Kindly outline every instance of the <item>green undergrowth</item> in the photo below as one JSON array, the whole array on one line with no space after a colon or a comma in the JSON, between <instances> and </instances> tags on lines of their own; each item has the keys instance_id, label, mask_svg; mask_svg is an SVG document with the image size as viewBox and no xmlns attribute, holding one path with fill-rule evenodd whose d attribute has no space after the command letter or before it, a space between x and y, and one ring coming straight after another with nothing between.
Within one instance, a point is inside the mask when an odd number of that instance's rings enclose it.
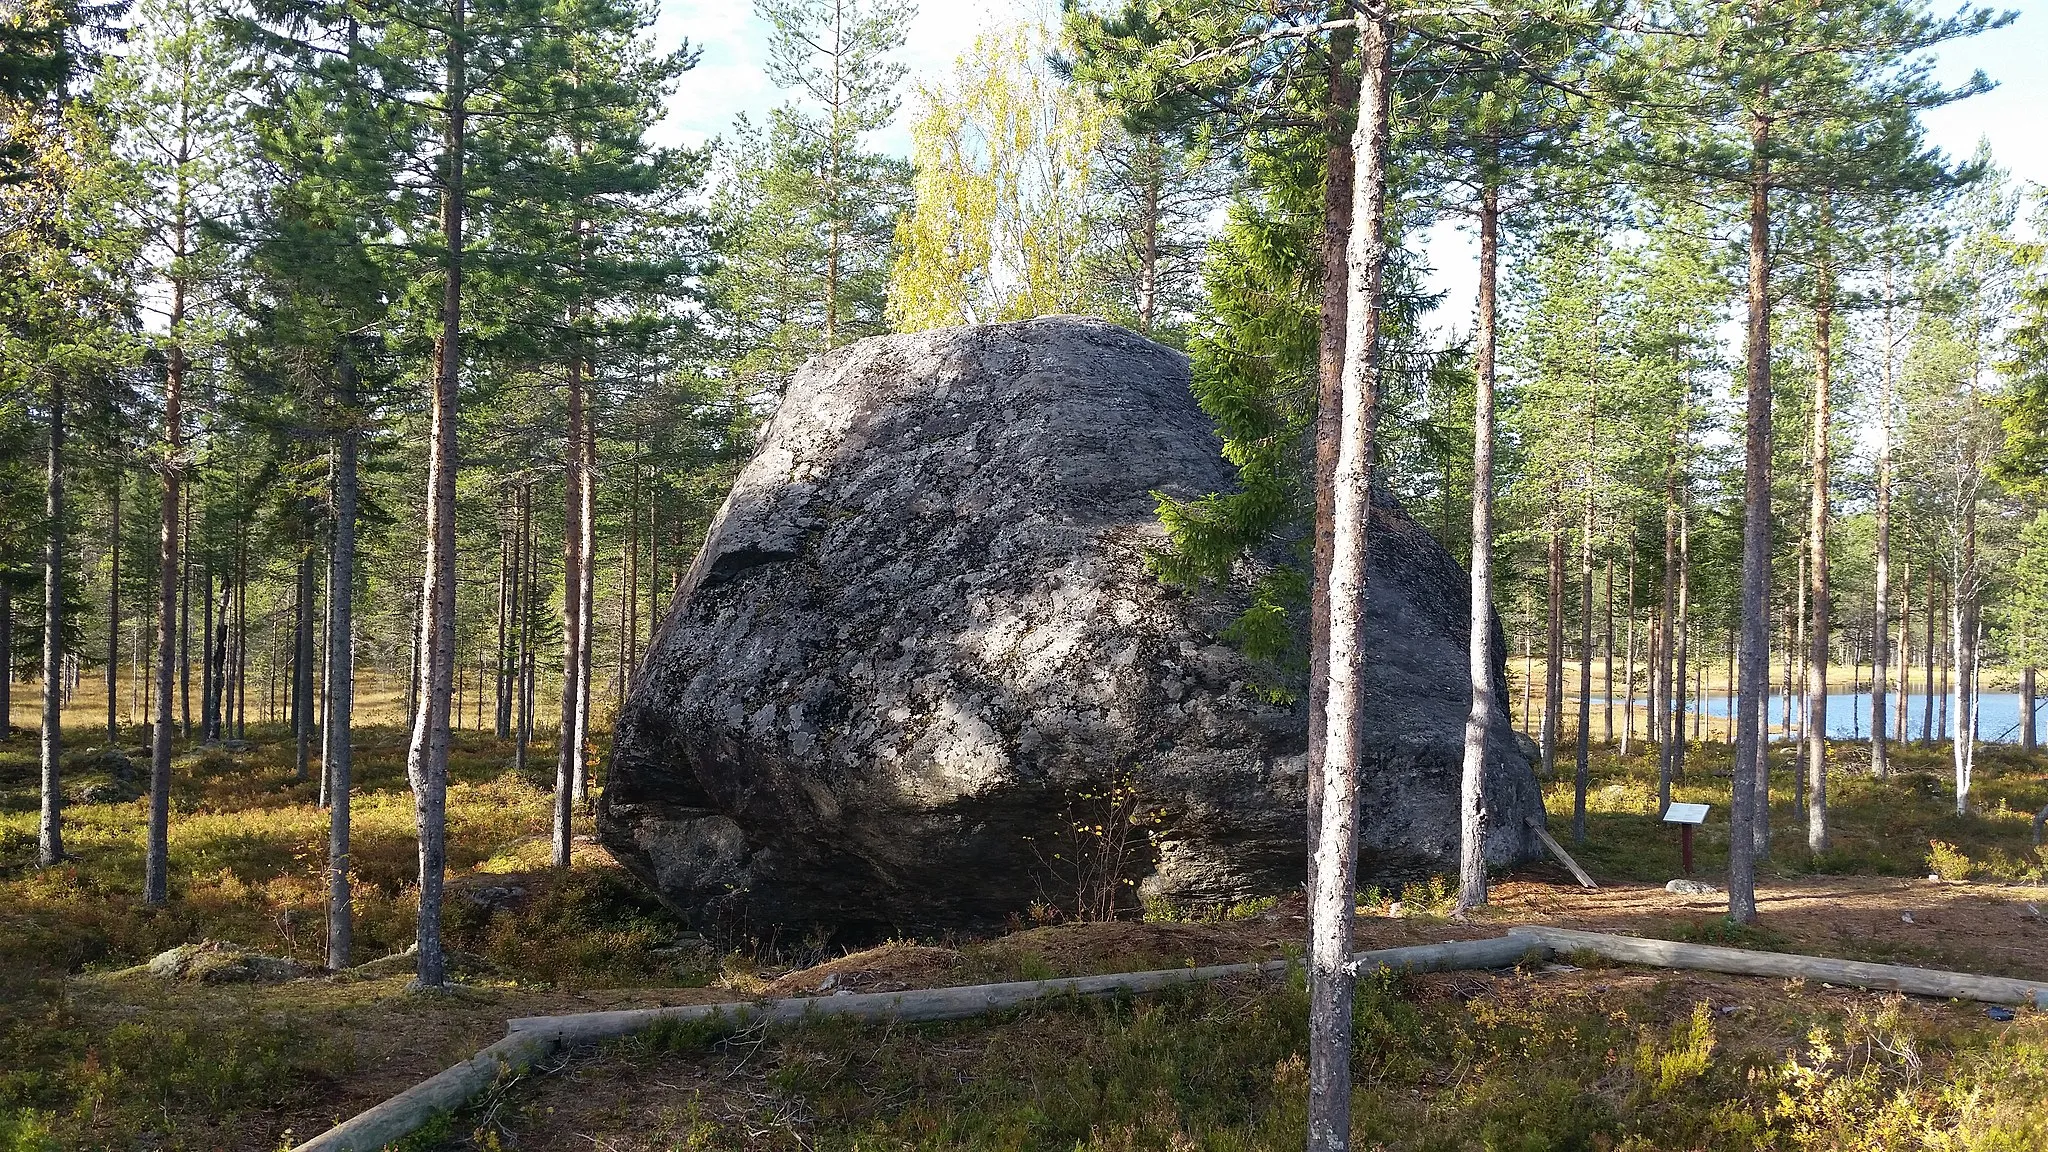
<instances>
[{"instance_id":1,"label":"green undergrowth","mask_svg":"<svg viewBox=\"0 0 2048 1152\"><path fill-rule=\"evenodd\" d=\"M1868 742L1843 742L1829 745L1830 848L1818 854L1808 850L1805 807L1798 802L1788 749L1774 748L1772 756L1771 854L1760 866L1764 876L1849 875L1908 877L1939 873L1948 879L2048 884L2048 851L2031 845L2031 816L2048 803L2048 765L2013 748L1986 746L1980 749L1969 815L1956 816L1947 747L1894 746L1891 775L1881 780L1868 774ZM1566 845L1596 875L1659 883L1681 874L1678 832L1659 821L1657 749L1640 743L1626 758L1609 747L1592 751L1586 841ZM1673 801L1710 804L1710 817L1695 837L1695 869L1708 875L1726 870L1730 757L1725 744L1691 745L1684 777L1673 785ZM1561 777L1545 784L1545 801L1554 831L1563 840L1573 812L1575 790L1563 755Z\"/></svg>"},{"instance_id":2,"label":"green undergrowth","mask_svg":"<svg viewBox=\"0 0 2048 1152\"><path fill-rule=\"evenodd\" d=\"M32 734L0 742L0 1149L231 1147L237 1117L270 1112L349 1073L361 1005L338 995L347 985L320 978L270 988L200 992L121 972L176 944L219 939L318 969L324 961L328 813L317 806L317 785L296 779L286 732L265 728L245 750L180 748L174 761L170 904L152 909L140 900L146 801L137 796L66 806L66 864L48 870L34 867L38 774ZM451 755L449 809L451 884L443 931L466 979L487 989L689 986L709 980L708 956L672 946L683 927L641 886L597 852L581 850L566 873L549 868L552 752L537 745L525 775L512 771L513 747L475 732L460 732ZM360 963L401 951L413 938L417 899L413 803L404 775L405 733L394 727L369 727L356 732L353 819L354 958ZM66 792L118 784L89 748L67 761ZM403 974L365 994L392 1000ZM124 745L145 772L136 731Z\"/></svg>"},{"instance_id":3,"label":"green undergrowth","mask_svg":"<svg viewBox=\"0 0 2048 1152\"><path fill-rule=\"evenodd\" d=\"M1385 978L1361 984L1354 1012L1355 1146L1420 1152L1722 1149L2019 1151L2048 1144L2048 1017L2033 1013L2001 1026L1967 1009L1932 1008L1875 996L1762 995L1677 980L1637 978L1621 988L1594 983L1605 974L1584 971L1569 978ZM1140 998L1058 1001L984 1020L905 1027L825 1018L795 1029L731 1034L709 1024L677 1026L615 1043L460 1118L444 1151L528 1147L573 1132L596 1147L863 1150L875 1149L1218 1150L1299 1149L1306 1120L1306 1003L1298 975L1284 984L1184 987ZM637 1090L609 1101L589 1087L631 1079Z\"/></svg>"}]
</instances>

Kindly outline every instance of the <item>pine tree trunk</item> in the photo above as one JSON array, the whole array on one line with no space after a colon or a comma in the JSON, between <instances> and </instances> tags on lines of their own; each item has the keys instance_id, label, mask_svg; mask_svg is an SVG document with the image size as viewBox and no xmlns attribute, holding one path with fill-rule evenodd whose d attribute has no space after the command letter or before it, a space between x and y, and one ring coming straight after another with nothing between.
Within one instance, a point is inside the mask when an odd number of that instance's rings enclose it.
<instances>
[{"instance_id":1,"label":"pine tree trunk","mask_svg":"<svg viewBox=\"0 0 2048 1152\"><path fill-rule=\"evenodd\" d=\"M1532 698L1533 672L1533 657L1530 637L1525 633L1523 637L1523 663L1521 713L1520 730L1525 737L1529 735Z\"/></svg>"},{"instance_id":2,"label":"pine tree trunk","mask_svg":"<svg viewBox=\"0 0 2048 1152\"><path fill-rule=\"evenodd\" d=\"M248 579L246 531L237 535L236 627L235 719L234 724L236 739L246 739L246 709L248 658L247 598Z\"/></svg>"},{"instance_id":3,"label":"pine tree trunk","mask_svg":"<svg viewBox=\"0 0 2048 1152\"><path fill-rule=\"evenodd\" d=\"M427 512L428 547L422 590L422 701L408 751L407 772L415 797L420 875L417 929L417 987L440 988L447 982L441 934L441 911L446 863L446 799L455 631L457 410L461 365L460 338L463 253L466 104L463 33L466 0L451 0L444 94L446 115L443 154L442 225L445 275L433 392Z\"/></svg>"},{"instance_id":4,"label":"pine tree trunk","mask_svg":"<svg viewBox=\"0 0 2048 1152\"><path fill-rule=\"evenodd\" d=\"M1613 746L1615 739L1614 710L1614 639L1613 588L1614 562L1611 555L1605 561L1604 593L1603 692L1604 714L1604 745Z\"/></svg>"},{"instance_id":5,"label":"pine tree trunk","mask_svg":"<svg viewBox=\"0 0 2048 1152\"><path fill-rule=\"evenodd\" d=\"M116 709L120 635L120 587L121 525L120 502L123 477L118 473L109 487L110 521L109 546L110 578L107 604L106 727L107 747L111 750L118 746L118 726ZM6 713L0 710L0 739L5 735ZM0 661L4 661L4 647L0 647ZM4 693L0 693L0 705L4 705Z\"/></svg>"},{"instance_id":6,"label":"pine tree trunk","mask_svg":"<svg viewBox=\"0 0 2048 1152\"><path fill-rule=\"evenodd\" d=\"M1591 724L1593 581L1593 539L1595 528L1594 484L1587 482L1580 529L1580 552L1578 666L1578 701L1575 758L1575 802L1572 832L1575 843L1584 843L1586 835L1586 803L1590 788L1590 732ZM1589 441L1592 424L1589 419ZM1589 467L1591 446L1589 442Z\"/></svg>"},{"instance_id":7,"label":"pine tree trunk","mask_svg":"<svg viewBox=\"0 0 2048 1152\"><path fill-rule=\"evenodd\" d=\"M13 665L13 586L0 574L0 741L9 738L14 730L11 712L14 670Z\"/></svg>"},{"instance_id":8,"label":"pine tree trunk","mask_svg":"<svg viewBox=\"0 0 2048 1152\"><path fill-rule=\"evenodd\" d=\"M1733 749L1737 725L1736 698L1737 671L1736 655L1739 644L1736 629L1731 628L1728 633L1726 650L1727 664L1723 688L1725 713L1727 724L1727 742Z\"/></svg>"},{"instance_id":9,"label":"pine tree trunk","mask_svg":"<svg viewBox=\"0 0 2048 1152\"><path fill-rule=\"evenodd\" d=\"M2022 715L2020 728L2023 753L2030 756L2037 752L2036 688L2037 668L2029 664L2022 672L2020 698Z\"/></svg>"},{"instance_id":10,"label":"pine tree trunk","mask_svg":"<svg viewBox=\"0 0 2048 1152\"><path fill-rule=\"evenodd\" d=\"M292 714L296 779L302 782L310 780L313 727L313 669L315 589L315 550L313 542L309 539L302 544L297 575L297 601L294 623L293 689ZM325 805L325 779L323 775L320 802Z\"/></svg>"},{"instance_id":11,"label":"pine tree trunk","mask_svg":"<svg viewBox=\"0 0 2048 1152\"><path fill-rule=\"evenodd\" d=\"M1673 624L1674 667L1676 671L1674 694L1669 776L1674 781L1684 780L1687 745L1685 724L1688 712L1687 675L1690 659L1690 598L1689 487L1682 482L1679 493L1676 579L1677 593Z\"/></svg>"},{"instance_id":12,"label":"pine tree trunk","mask_svg":"<svg viewBox=\"0 0 2048 1152\"><path fill-rule=\"evenodd\" d=\"M1769 119L1759 114L1752 119L1747 298L1747 332L1743 548L1741 570L1741 630L1738 660L1742 703L1737 725L1728 869L1730 918L1745 925L1756 920L1755 859L1760 850L1756 764L1764 738L1759 729L1760 708L1768 690L1767 636L1769 600L1772 430L1771 425L1770 302Z\"/></svg>"},{"instance_id":13,"label":"pine tree trunk","mask_svg":"<svg viewBox=\"0 0 2048 1152\"><path fill-rule=\"evenodd\" d=\"M181 537L183 541L180 567L178 601L179 623L177 641L178 683L180 726L181 735L189 738L191 734L190 655L190 594L192 501L188 499L183 506Z\"/></svg>"},{"instance_id":14,"label":"pine tree trunk","mask_svg":"<svg viewBox=\"0 0 2048 1152\"><path fill-rule=\"evenodd\" d=\"M223 575L218 602L209 601L211 622L207 642L208 677L212 686L202 719L202 737L208 741L220 741L224 736L224 721L230 612L234 588L228 576Z\"/></svg>"},{"instance_id":15,"label":"pine tree trunk","mask_svg":"<svg viewBox=\"0 0 2048 1152\"><path fill-rule=\"evenodd\" d=\"M594 677L593 658L595 641L594 598L596 562L596 491L597 481L595 423L586 407L583 442L583 477L581 493L579 561L582 570L578 583L580 624L578 634L577 708L572 783L575 802L588 811L590 778L589 755L592 744L590 732Z\"/></svg>"},{"instance_id":16,"label":"pine tree trunk","mask_svg":"<svg viewBox=\"0 0 2048 1152\"><path fill-rule=\"evenodd\" d=\"M1677 578L1677 529L1678 507L1676 460L1676 432L1666 461L1663 544L1663 574L1657 634L1661 641L1654 672L1660 707L1653 710L1652 731L1659 748L1659 814L1668 809L1671 802L1672 763L1674 714L1671 708L1674 663L1672 638Z\"/></svg>"},{"instance_id":17,"label":"pine tree trunk","mask_svg":"<svg viewBox=\"0 0 2048 1152\"><path fill-rule=\"evenodd\" d=\"M499 567L496 639L496 656L493 703L494 735L499 740L507 739L510 731L510 678L508 664L508 619L513 595L509 540L501 520L499 535Z\"/></svg>"},{"instance_id":18,"label":"pine tree trunk","mask_svg":"<svg viewBox=\"0 0 2048 1152\"><path fill-rule=\"evenodd\" d=\"M631 689L638 658L638 593L640 566L640 524L641 490L638 457L639 447L636 441L631 491L626 513L627 536L621 563L622 588L619 605L620 653L619 689L614 712L614 726Z\"/></svg>"},{"instance_id":19,"label":"pine tree trunk","mask_svg":"<svg viewBox=\"0 0 2048 1152\"><path fill-rule=\"evenodd\" d=\"M145 862L144 902L154 907L167 903L169 791L171 784L172 697L176 638L174 629L181 544L180 523L183 461L182 384L185 363L181 345L171 345L166 368L164 406L165 452L160 516L159 579L154 661L155 697L153 703L151 786ZM171 325L174 334L181 329L183 310L183 282L173 279Z\"/></svg>"},{"instance_id":20,"label":"pine tree trunk","mask_svg":"<svg viewBox=\"0 0 2048 1152\"><path fill-rule=\"evenodd\" d=\"M1546 638L1545 685L1542 722L1539 731L1539 747L1542 774L1545 779L1555 779L1560 714L1562 706L1563 588L1563 539L1557 511L1557 491L1550 492L1549 533L1546 548Z\"/></svg>"},{"instance_id":21,"label":"pine tree trunk","mask_svg":"<svg viewBox=\"0 0 2048 1152\"><path fill-rule=\"evenodd\" d=\"M1890 613L1891 595L1891 517L1893 493L1893 411L1896 399L1892 297L1892 272L1888 266L1885 273L1885 301L1881 332L1884 343L1882 389L1879 401L1879 446L1876 481L1874 583L1877 626L1873 630L1873 672L1871 706L1872 728L1871 764L1873 775L1881 779L1889 776L1889 727L1891 720L1887 707L1891 661ZM1902 675L1899 690L1901 702L1906 691Z\"/></svg>"},{"instance_id":22,"label":"pine tree trunk","mask_svg":"<svg viewBox=\"0 0 2048 1152\"><path fill-rule=\"evenodd\" d=\"M531 485L523 483L517 494L514 569L514 600L517 616L514 667L514 704L516 711L515 773L522 774L526 771L533 713L530 687L532 606L531 602L533 578L531 559Z\"/></svg>"},{"instance_id":23,"label":"pine tree trunk","mask_svg":"<svg viewBox=\"0 0 2048 1152\"><path fill-rule=\"evenodd\" d=\"M1472 699L1465 728L1461 768L1459 909L1481 906L1487 902L1487 871L1484 847L1485 817L1484 771L1489 737L1495 709L1492 638L1492 526L1494 429L1496 276L1498 260L1498 190L1490 184L1482 190L1480 202L1480 251L1476 345L1475 430L1471 520L1472 538L1467 658Z\"/></svg>"},{"instance_id":24,"label":"pine tree trunk","mask_svg":"<svg viewBox=\"0 0 2048 1152\"><path fill-rule=\"evenodd\" d=\"M573 789L577 759L579 694L577 680L581 664L581 591L579 585L585 567L581 564L584 402L580 360L571 357L567 379L567 431L564 442L564 588L562 605L563 655L552 838L554 866L567 869L570 863Z\"/></svg>"},{"instance_id":25,"label":"pine tree trunk","mask_svg":"<svg viewBox=\"0 0 2048 1152\"><path fill-rule=\"evenodd\" d=\"M1809 850L1817 854L1829 848L1826 778L1827 701L1831 622L1828 546L1830 461L1832 281L1823 267L1815 320L1816 366L1809 501L1808 548L1811 574L1805 711Z\"/></svg>"},{"instance_id":26,"label":"pine tree trunk","mask_svg":"<svg viewBox=\"0 0 2048 1152\"><path fill-rule=\"evenodd\" d=\"M1911 638L1911 593L1912 583L1911 563L1909 558L1902 563L1899 585L1900 617L1897 646L1897 666L1898 690L1893 721L1893 741L1901 746L1907 744L1910 738L1909 721L1911 689L1910 674L1912 663Z\"/></svg>"},{"instance_id":27,"label":"pine tree trunk","mask_svg":"<svg viewBox=\"0 0 2048 1152\"><path fill-rule=\"evenodd\" d=\"M1358 30L1361 79L1358 121L1352 144L1356 168L1351 232L1347 247L1347 304L1329 589L1329 643L1320 834L1316 837L1310 890L1308 1128L1306 1152L1341 1152L1349 1147L1353 980L1348 971L1355 901L1359 788L1362 753L1368 534L1380 366L1379 330L1386 247L1383 211L1386 197L1388 139L1391 116L1392 30L1384 16L1365 15Z\"/></svg>"},{"instance_id":28,"label":"pine tree trunk","mask_svg":"<svg viewBox=\"0 0 2048 1152\"><path fill-rule=\"evenodd\" d=\"M1141 226L1139 275L1137 309L1141 332L1149 336L1153 331L1157 302L1160 208L1164 171L1163 150L1157 134L1148 132L1143 137L1148 162L1144 183L1143 216Z\"/></svg>"},{"instance_id":29,"label":"pine tree trunk","mask_svg":"<svg viewBox=\"0 0 2048 1152\"><path fill-rule=\"evenodd\" d=\"M648 551L649 573L646 583L648 611L647 650L652 650L660 620L659 605L660 572L659 557L660 536L658 518L660 492L658 487L650 495L648 503Z\"/></svg>"},{"instance_id":30,"label":"pine tree trunk","mask_svg":"<svg viewBox=\"0 0 2048 1152\"><path fill-rule=\"evenodd\" d=\"M1658 748L1661 765L1662 749L1665 739L1664 724L1666 717L1665 699L1667 686L1662 682L1666 672L1665 655L1665 637L1660 617L1655 608L1645 605L1645 740Z\"/></svg>"},{"instance_id":31,"label":"pine tree trunk","mask_svg":"<svg viewBox=\"0 0 2048 1152\"><path fill-rule=\"evenodd\" d=\"M209 555L202 570L201 587L201 610L200 655L201 659L200 740L205 743L213 738L212 725L214 698L213 666L211 659L211 640L213 632L213 603L214 581Z\"/></svg>"},{"instance_id":32,"label":"pine tree trunk","mask_svg":"<svg viewBox=\"0 0 2048 1152\"><path fill-rule=\"evenodd\" d=\"M1327 147L1321 244L1322 268L1319 314L1318 403L1314 450L1316 512L1312 561L1309 671L1306 841L1310 865L1313 869L1322 821L1324 704L1327 692L1330 568L1334 537L1336 463L1341 436L1342 376L1344 366L1349 279L1347 257L1353 210L1353 159L1351 125L1358 100L1357 82L1346 69L1355 44L1355 34L1347 30L1334 33L1329 42L1329 97L1324 126Z\"/></svg>"},{"instance_id":33,"label":"pine tree trunk","mask_svg":"<svg viewBox=\"0 0 2048 1152\"><path fill-rule=\"evenodd\" d=\"M61 368L52 374L49 392L50 410L47 449L44 570L43 677L43 705L40 746L41 768L41 804L37 860L41 867L53 867L65 858L62 830L62 730L63 626L64 472L63 468L65 405Z\"/></svg>"},{"instance_id":34,"label":"pine tree trunk","mask_svg":"<svg viewBox=\"0 0 2048 1152\"><path fill-rule=\"evenodd\" d=\"M1936 679L1936 630L1939 613L1938 607L1942 602L1941 590L1934 567L1930 563L1927 584L1927 596L1924 603L1925 617L1923 651L1923 711L1920 741L1923 747L1933 747L1934 731Z\"/></svg>"},{"instance_id":35,"label":"pine tree trunk","mask_svg":"<svg viewBox=\"0 0 2048 1152\"><path fill-rule=\"evenodd\" d=\"M336 972L350 966L352 949L352 900L349 875L351 859L350 836L352 774L353 648L358 444L354 359L345 347L336 359L337 405L340 422L334 447L334 511L329 575L326 736L323 759L330 790L327 941L327 968Z\"/></svg>"},{"instance_id":36,"label":"pine tree trunk","mask_svg":"<svg viewBox=\"0 0 2048 1152\"><path fill-rule=\"evenodd\" d=\"M1627 553L1626 574L1626 626L1624 672L1625 689L1624 722L1619 753L1624 760L1629 756L1635 732L1637 638L1637 619L1635 549L1632 539Z\"/></svg>"}]
</instances>

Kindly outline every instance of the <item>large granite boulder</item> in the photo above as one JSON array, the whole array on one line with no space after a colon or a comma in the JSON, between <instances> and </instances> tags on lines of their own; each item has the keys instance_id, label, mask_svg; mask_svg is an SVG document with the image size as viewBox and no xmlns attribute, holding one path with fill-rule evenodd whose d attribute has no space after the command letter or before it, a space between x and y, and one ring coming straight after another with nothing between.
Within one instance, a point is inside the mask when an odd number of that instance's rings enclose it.
<instances>
[{"instance_id":1,"label":"large granite boulder","mask_svg":"<svg viewBox=\"0 0 2048 1152\"><path fill-rule=\"evenodd\" d=\"M1148 897L1199 904L1288 891L1304 878L1305 706L1218 636L1245 605L1244 588L1187 596L1150 576L1145 557L1163 544L1154 494L1195 497L1233 484L1211 424L1192 398L1184 356L1094 319L1051 318L871 339L815 359L800 372L719 514L662 625L620 718L598 819L603 844L683 914L731 928L827 927L865 934L997 924L1041 901L1059 908ZM1369 729L1361 860L1365 878L1456 870L1457 786L1465 712L1467 580L1455 560L1384 497L1375 507L1371 549ZM1525 818L1542 812L1536 780L1503 720L1491 739L1489 859L1506 864L1534 853Z\"/></svg>"}]
</instances>

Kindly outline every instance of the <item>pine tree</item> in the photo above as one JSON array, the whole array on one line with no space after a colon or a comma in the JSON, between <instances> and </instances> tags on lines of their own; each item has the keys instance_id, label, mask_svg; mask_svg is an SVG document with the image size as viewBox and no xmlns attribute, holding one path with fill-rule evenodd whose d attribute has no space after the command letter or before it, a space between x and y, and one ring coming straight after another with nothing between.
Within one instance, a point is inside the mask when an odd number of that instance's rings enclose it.
<instances>
[{"instance_id":1,"label":"pine tree","mask_svg":"<svg viewBox=\"0 0 2048 1152\"><path fill-rule=\"evenodd\" d=\"M1755 770L1765 743L1759 724L1767 683L1772 434L1771 308L1773 300L1773 194L1789 190L1881 195L1941 179L1941 158L1894 147L1894 135L1919 112L1982 89L1981 75L1955 90L1935 84L1920 63L1922 53L1946 41L1990 28L2003 21L1985 9L1937 20L1916 0L1871 0L1827 7L1718 0L1678 11L1644 56L1652 78L1648 128L1634 133L1645 145L1640 176L1651 183L1702 185L1741 207L1747 238L1743 593L1738 676L1740 685L1729 885L1731 917L1742 924L1755 921L1754 858L1765 849L1768 776ZM1866 125L1867 134L1843 138L1829 130L1833 124Z\"/></svg>"},{"instance_id":2,"label":"pine tree","mask_svg":"<svg viewBox=\"0 0 2048 1152\"><path fill-rule=\"evenodd\" d=\"M150 817L145 855L144 902L161 906L168 899L168 837L173 676L183 663L177 647L182 548L189 515L182 487L193 457L186 426L188 375L215 339L210 333L211 285L217 282L223 253L210 228L230 212L230 180L239 152L237 135L239 62L221 26L205 7L190 0L144 0L139 9L135 49L113 75L110 102L123 129L123 150L145 199L135 207L147 234L152 273L167 291L168 307L163 319L163 426L158 465L162 479L159 528L156 661L157 699L151 737Z\"/></svg>"},{"instance_id":3,"label":"pine tree","mask_svg":"<svg viewBox=\"0 0 2048 1152\"><path fill-rule=\"evenodd\" d=\"M771 26L767 75L797 99L772 113L775 138L784 144L779 157L791 216L769 226L822 233L822 250L804 261L800 273L816 287L816 325L804 352L821 351L883 330L884 285L892 255L896 193L907 174L904 167L868 149L863 139L893 120L906 67L890 58L902 45L916 7L908 0L756 0L755 13Z\"/></svg>"}]
</instances>

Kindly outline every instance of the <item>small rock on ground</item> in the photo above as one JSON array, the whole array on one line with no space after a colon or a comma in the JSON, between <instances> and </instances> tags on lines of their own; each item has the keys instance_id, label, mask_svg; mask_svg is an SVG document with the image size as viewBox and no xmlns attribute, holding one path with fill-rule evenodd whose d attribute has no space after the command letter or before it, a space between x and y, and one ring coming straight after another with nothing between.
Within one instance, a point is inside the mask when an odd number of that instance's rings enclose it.
<instances>
[{"instance_id":1,"label":"small rock on ground","mask_svg":"<svg viewBox=\"0 0 2048 1152\"><path fill-rule=\"evenodd\" d=\"M177 946L157 955L148 964L148 972L157 978L183 980L196 983L277 983L297 978L305 973L303 966L289 959L267 956L248 948L220 941L203 941Z\"/></svg>"},{"instance_id":2,"label":"small rock on ground","mask_svg":"<svg viewBox=\"0 0 2048 1152\"><path fill-rule=\"evenodd\" d=\"M1703 896L1717 894L1720 890L1709 884L1687 879L1673 879L1666 884L1665 890L1670 893L1689 896Z\"/></svg>"}]
</instances>

